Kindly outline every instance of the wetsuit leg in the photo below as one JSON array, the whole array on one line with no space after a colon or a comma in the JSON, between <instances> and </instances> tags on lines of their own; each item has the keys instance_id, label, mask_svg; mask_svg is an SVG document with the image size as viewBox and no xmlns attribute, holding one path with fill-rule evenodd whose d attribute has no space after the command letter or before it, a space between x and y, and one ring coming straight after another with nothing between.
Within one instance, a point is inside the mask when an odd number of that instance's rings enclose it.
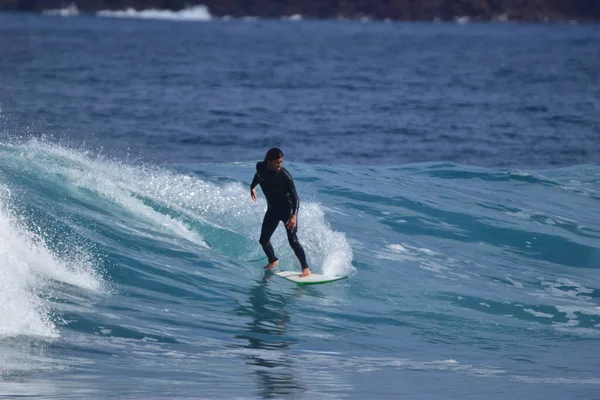
<instances>
[{"instance_id":1,"label":"wetsuit leg","mask_svg":"<svg viewBox=\"0 0 600 400\"><path fill-rule=\"evenodd\" d=\"M302 269L308 268L308 266L303 248L299 242L297 235L297 231L298 225L292 230L286 228L287 236L289 244L293 250L301 265Z\"/></svg>"},{"instance_id":2,"label":"wetsuit leg","mask_svg":"<svg viewBox=\"0 0 600 400\"><path fill-rule=\"evenodd\" d=\"M280 219L274 211L270 208L268 208L263 220L259 242L268 258L269 263L272 263L278 260L275 255L274 250L270 242L271 237L275 231L280 221Z\"/></svg>"}]
</instances>

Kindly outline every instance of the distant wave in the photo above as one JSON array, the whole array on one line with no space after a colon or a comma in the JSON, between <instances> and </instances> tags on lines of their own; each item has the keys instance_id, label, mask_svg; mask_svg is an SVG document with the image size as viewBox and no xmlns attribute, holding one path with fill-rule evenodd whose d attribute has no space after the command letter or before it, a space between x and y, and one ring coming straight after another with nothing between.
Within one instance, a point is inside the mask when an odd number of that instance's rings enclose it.
<instances>
[{"instance_id":1,"label":"distant wave","mask_svg":"<svg viewBox=\"0 0 600 400\"><path fill-rule=\"evenodd\" d=\"M60 9L50 9L42 11L43 15L52 16L57 16L66 17L79 15L80 13L76 5L72 3L68 7Z\"/></svg>"},{"instance_id":2,"label":"distant wave","mask_svg":"<svg viewBox=\"0 0 600 400\"><path fill-rule=\"evenodd\" d=\"M212 16L208 8L204 5L200 5L177 11L157 9L136 10L132 8L128 8L124 10L102 10L96 12L96 16L112 18L126 18L149 19L191 21L207 21L215 19L219 19L227 21L237 19L245 21L253 21L263 19L255 16L249 16L238 18L234 18L230 16L216 17ZM45 15L66 17L77 16L81 14L76 5L73 3L67 7L60 9L49 9L42 12ZM373 22L378 20L371 16L352 17L338 16L337 20L348 21ZM282 16L278 19L285 21L302 21L307 18L300 14ZM456 23L462 25L470 23L472 19L468 16L455 16L452 20ZM496 22L511 22L506 14L502 14L491 19ZM441 18L435 17L432 22L442 22ZM390 23L392 19L385 19L383 22ZM573 24L577 21L569 21Z\"/></svg>"},{"instance_id":3,"label":"distant wave","mask_svg":"<svg viewBox=\"0 0 600 400\"><path fill-rule=\"evenodd\" d=\"M300 21L304 19L305 18L301 15L299 14L295 14L293 15L288 16L284 16L280 19L287 20L296 21Z\"/></svg>"},{"instance_id":4,"label":"distant wave","mask_svg":"<svg viewBox=\"0 0 600 400\"><path fill-rule=\"evenodd\" d=\"M130 8L123 10L114 11L106 10L99 11L95 14L100 17L127 18L153 19L172 20L197 21L208 21L212 19L212 16L206 6L200 5L177 11L154 9L140 10L140 11Z\"/></svg>"}]
</instances>

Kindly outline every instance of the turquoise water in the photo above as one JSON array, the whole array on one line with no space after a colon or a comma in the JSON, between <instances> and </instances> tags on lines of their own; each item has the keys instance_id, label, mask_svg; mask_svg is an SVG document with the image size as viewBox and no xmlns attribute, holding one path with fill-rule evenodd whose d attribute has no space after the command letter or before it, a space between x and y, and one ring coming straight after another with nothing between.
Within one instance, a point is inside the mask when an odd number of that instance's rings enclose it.
<instances>
[{"instance_id":1,"label":"turquoise water","mask_svg":"<svg viewBox=\"0 0 600 400\"><path fill-rule=\"evenodd\" d=\"M323 398L406 397L435 398L503 398L510 397L593 398L600 383L596 354L600 330L599 218L600 168L590 165L543 171L477 168L442 162L383 167L288 163L302 198L299 236L314 272L351 275L349 280L304 288L262 272L263 261L247 262L263 256L257 242L265 201L252 202L246 187L253 173L253 163L175 165L169 168L108 159L77 149L34 140L0 145L1 211L0 315L2 396L46 398ZM286 267L299 269L281 228L274 237L274 247Z\"/></svg>"}]
</instances>

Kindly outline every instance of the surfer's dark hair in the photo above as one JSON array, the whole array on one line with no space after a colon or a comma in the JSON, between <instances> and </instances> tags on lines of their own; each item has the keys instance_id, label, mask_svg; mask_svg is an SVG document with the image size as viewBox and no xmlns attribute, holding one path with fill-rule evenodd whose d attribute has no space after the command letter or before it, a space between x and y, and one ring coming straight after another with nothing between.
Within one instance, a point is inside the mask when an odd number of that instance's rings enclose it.
<instances>
[{"instance_id":1,"label":"surfer's dark hair","mask_svg":"<svg viewBox=\"0 0 600 400\"><path fill-rule=\"evenodd\" d=\"M272 148L267 151L267 152L265 156L265 161L272 161L284 157L284 155L282 151L278 148Z\"/></svg>"}]
</instances>

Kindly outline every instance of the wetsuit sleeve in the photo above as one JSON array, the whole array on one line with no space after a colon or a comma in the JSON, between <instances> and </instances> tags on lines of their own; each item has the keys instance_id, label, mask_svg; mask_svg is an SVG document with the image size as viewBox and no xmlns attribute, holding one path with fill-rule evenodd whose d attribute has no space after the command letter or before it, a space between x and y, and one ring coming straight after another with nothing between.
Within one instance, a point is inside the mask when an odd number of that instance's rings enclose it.
<instances>
[{"instance_id":1,"label":"wetsuit sleeve","mask_svg":"<svg viewBox=\"0 0 600 400\"><path fill-rule=\"evenodd\" d=\"M287 179L287 185L288 191L292 205L293 214L298 215L299 208L300 204L300 202L295 186L293 179L290 174L286 171L285 170L285 175Z\"/></svg>"},{"instance_id":2,"label":"wetsuit sleeve","mask_svg":"<svg viewBox=\"0 0 600 400\"><path fill-rule=\"evenodd\" d=\"M252 181L251 185L251 189L254 189L259 183L262 179L259 174L258 171L259 171L259 167L261 163L260 162L256 164L256 172Z\"/></svg>"},{"instance_id":3,"label":"wetsuit sleeve","mask_svg":"<svg viewBox=\"0 0 600 400\"><path fill-rule=\"evenodd\" d=\"M251 184L251 189L253 189L258 185L259 181L259 177L257 173L255 173L254 177Z\"/></svg>"}]
</instances>

